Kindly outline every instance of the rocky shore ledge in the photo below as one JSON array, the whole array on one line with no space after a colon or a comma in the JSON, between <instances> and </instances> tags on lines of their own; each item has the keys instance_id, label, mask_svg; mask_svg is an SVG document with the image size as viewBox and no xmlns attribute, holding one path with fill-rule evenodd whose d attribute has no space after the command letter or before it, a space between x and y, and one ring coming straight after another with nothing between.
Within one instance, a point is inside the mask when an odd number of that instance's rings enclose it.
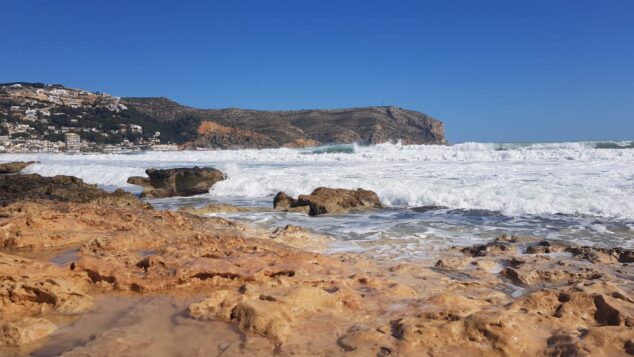
<instances>
[{"instance_id":1,"label":"rocky shore ledge","mask_svg":"<svg viewBox=\"0 0 634 357\"><path fill-rule=\"evenodd\" d=\"M106 193L75 178L12 174L1 176L0 185L0 355L109 356L113 355L198 356L456 356L621 356L634 355L634 253L628 250L584 247L529 237L503 236L484 245L451 249L427 261L378 260L362 254L323 254L292 248L296 240L328 242L325 238L291 225L266 234L244 224L182 212L159 211L123 192Z\"/></svg>"}]
</instances>

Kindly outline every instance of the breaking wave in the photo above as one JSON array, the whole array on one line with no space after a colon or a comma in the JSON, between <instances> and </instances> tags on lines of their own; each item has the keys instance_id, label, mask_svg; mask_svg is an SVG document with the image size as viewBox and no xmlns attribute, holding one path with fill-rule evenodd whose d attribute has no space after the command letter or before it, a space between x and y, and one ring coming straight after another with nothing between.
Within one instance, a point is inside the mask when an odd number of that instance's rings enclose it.
<instances>
[{"instance_id":1,"label":"breaking wave","mask_svg":"<svg viewBox=\"0 0 634 357\"><path fill-rule=\"evenodd\" d=\"M442 206L454 209L481 209L500 212L510 216L530 214L559 214L634 219L634 142L566 142L561 143L465 143L448 146L384 144L371 146L349 145L334 145L315 148L286 149L165 152L146 152L134 155L116 154L6 154L0 157L0 161L35 160L41 163L28 167L26 171L49 176L61 174L77 176L88 182L110 187L134 188L125 182L129 176L143 175L145 168L161 168L185 166L213 166L227 173L228 179L215 185L210 196L268 199L280 190L294 195L308 192L319 186L350 188L360 187L375 190L386 205L400 207Z\"/></svg>"}]
</instances>

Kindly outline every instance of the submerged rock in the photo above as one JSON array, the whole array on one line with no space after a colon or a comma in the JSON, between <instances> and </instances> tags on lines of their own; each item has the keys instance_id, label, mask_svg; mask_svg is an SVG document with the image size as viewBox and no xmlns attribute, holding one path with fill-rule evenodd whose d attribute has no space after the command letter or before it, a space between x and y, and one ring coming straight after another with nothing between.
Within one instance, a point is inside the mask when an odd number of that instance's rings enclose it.
<instances>
[{"instance_id":1,"label":"submerged rock","mask_svg":"<svg viewBox=\"0 0 634 357\"><path fill-rule=\"evenodd\" d=\"M291 225L287 225L284 227L278 227L271 233L270 238L275 240L276 242L281 243L300 249L311 251L319 251L325 248L330 242L334 241L334 238L324 235L311 232L300 226Z\"/></svg>"},{"instance_id":2,"label":"submerged rock","mask_svg":"<svg viewBox=\"0 0 634 357\"><path fill-rule=\"evenodd\" d=\"M156 198L178 196L189 196L207 193L212 186L217 182L226 179L226 175L214 168L201 168L196 166L192 168L150 169L146 169L147 178L137 176L131 177L126 181L131 184L142 186L144 190L141 196L143 197Z\"/></svg>"},{"instance_id":3,"label":"submerged rock","mask_svg":"<svg viewBox=\"0 0 634 357\"><path fill-rule=\"evenodd\" d=\"M0 164L0 174L8 174L19 173L25 168L37 162L33 161L30 161L28 162L14 162L4 163Z\"/></svg>"},{"instance_id":4,"label":"submerged rock","mask_svg":"<svg viewBox=\"0 0 634 357\"><path fill-rule=\"evenodd\" d=\"M274 199L274 208L282 210L287 210L296 209L302 207L308 207L308 214L312 216L329 213L343 213L356 212L384 208L375 192L369 190L359 189L355 190L320 187L316 189L309 195L299 195L297 199L292 198L283 192L279 192Z\"/></svg>"},{"instance_id":5,"label":"submerged rock","mask_svg":"<svg viewBox=\"0 0 634 357\"><path fill-rule=\"evenodd\" d=\"M262 209L254 207L245 207L237 206L229 204L211 204L201 207L195 207L189 206L183 207L178 209L179 212L189 213L203 216L208 214L219 213L234 213L247 212L262 211Z\"/></svg>"}]
</instances>

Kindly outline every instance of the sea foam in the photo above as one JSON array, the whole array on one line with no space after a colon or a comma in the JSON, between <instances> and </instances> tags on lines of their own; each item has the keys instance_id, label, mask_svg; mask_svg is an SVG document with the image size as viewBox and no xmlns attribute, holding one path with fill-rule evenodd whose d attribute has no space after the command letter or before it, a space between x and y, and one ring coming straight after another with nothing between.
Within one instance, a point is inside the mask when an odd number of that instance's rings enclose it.
<instances>
[{"instance_id":1,"label":"sea foam","mask_svg":"<svg viewBox=\"0 0 634 357\"><path fill-rule=\"evenodd\" d=\"M77 176L88 182L110 187L133 188L125 182L129 176L143 175L146 168L161 168L185 166L213 166L227 173L228 179L216 184L209 194L216 197L268 198L281 190L293 195L309 192L319 186L350 188L362 187L376 191L387 206L410 207L433 205L459 209L483 209L502 212L507 215L540 214L562 214L634 219L634 152L631 142L571 142L567 143L466 143L449 146L384 144L371 146L339 145L301 149L284 149L205 151L147 152L136 154L6 154L0 157L0 162L34 160L40 163L28 167L25 171L49 176L62 174Z\"/></svg>"}]
</instances>

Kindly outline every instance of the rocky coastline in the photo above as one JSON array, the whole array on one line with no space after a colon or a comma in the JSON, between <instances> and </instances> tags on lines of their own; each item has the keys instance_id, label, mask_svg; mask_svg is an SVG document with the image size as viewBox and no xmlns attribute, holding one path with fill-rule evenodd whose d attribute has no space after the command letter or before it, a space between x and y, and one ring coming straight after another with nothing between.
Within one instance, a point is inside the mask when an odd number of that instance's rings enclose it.
<instances>
[{"instance_id":1,"label":"rocky coastline","mask_svg":"<svg viewBox=\"0 0 634 357\"><path fill-rule=\"evenodd\" d=\"M84 151L119 152L144 150L213 149L248 149L313 147L332 144L375 144L399 141L403 144L429 144L444 145L448 143L442 122L424 113L394 106L380 106L334 109L316 109L272 111L233 108L219 109L203 109L186 106L164 97L133 97L123 98L103 93L71 88L56 84L17 82L13 83L0 83L0 137L6 136L4 141L0 141L0 152L69 152ZM80 136L82 142L65 143L68 133Z\"/></svg>"},{"instance_id":2,"label":"rocky coastline","mask_svg":"<svg viewBox=\"0 0 634 357\"><path fill-rule=\"evenodd\" d=\"M293 225L270 232L222 218L206 216L208 212L234 208L218 206L174 212L158 210L133 195L118 190L111 194L71 176L46 177L14 173L0 177L0 355L22 355L107 356L111 355L264 356L454 356L458 353L471 356L634 356L634 251L588 247L534 237L502 236L486 244L446 250L429 259L412 261L381 259L362 253L319 253L332 239ZM372 194L326 190L328 196L345 205L354 198L363 201ZM314 193L298 199L318 205ZM379 210L380 202L366 205Z\"/></svg>"}]
</instances>

